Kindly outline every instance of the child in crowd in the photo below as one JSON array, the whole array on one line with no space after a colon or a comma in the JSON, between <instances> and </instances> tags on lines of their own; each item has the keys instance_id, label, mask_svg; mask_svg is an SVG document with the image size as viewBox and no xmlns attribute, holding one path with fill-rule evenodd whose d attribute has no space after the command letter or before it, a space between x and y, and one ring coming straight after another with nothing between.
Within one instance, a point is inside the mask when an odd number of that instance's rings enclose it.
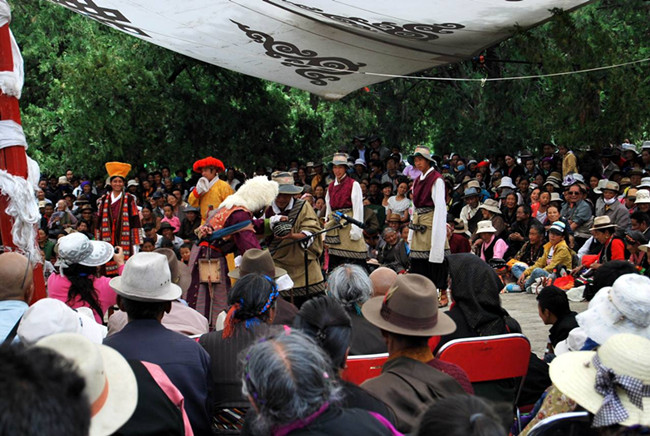
<instances>
[{"instance_id":1,"label":"child in crowd","mask_svg":"<svg viewBox=\"0 0 650 436\"><path fill-rule=\"evenodd\" d=\"M184 264L188 265L190 257L192 245L188 243L184 243L180 248L180 254L181 260Z\"/></svg>"},{"instance_id":2,"label":"child in crowd","mask_svg":"<svg viewBox=\"0 0 650 436\"><path fill-rule=\"evenodd\" d=\"M174 207L168 203L163 206L163 213L164 215L160 222L167 222L172 226L174 230L174 234L179 233L181 224L178 217L174 215Z\"/></svg>"}]
</instances>

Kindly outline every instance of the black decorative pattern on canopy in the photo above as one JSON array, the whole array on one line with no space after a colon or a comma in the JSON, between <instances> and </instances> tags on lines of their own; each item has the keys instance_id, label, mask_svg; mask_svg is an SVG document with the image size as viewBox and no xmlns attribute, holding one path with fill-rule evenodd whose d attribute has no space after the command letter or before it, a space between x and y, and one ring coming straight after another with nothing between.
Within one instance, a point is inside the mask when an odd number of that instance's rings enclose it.
<instances>
[{"instance_id":1,"label":"black decorative pattern on canopy","mask_svg":"<svg viewBox=\"0 0 650 436\"><path fill-rule=\"evenodd\" d=\"M53 2L79 13L94 19L104 24L110 25L118 29L131 34L139 36L149 37L149 35L140 29L131 25L131 21L126 18L119 10L100 7L92 0L50 0Z\"/></svg>"},{"instance_id":2,"label":"black decorative pattern on canopy","mask_svg":"<svg viewBox=\"0 0 650 436\"><path fill-rule=\"evenodd\" d=\"M295 73L307 79L313 84L319 86L325 86L330 82L341 80L339 76L348 75L359 70L359 68L367 65L363 63L355 63L347 59L340 57L327 57L319 56L317 52L306 49L302 50L295 45L291 43L283 41L277 41L271 36L260 31L250 29L250 27L231 20L235 24L253 41L262 44L266 51L266 55L272 58L282 60L281 64L295 69Z\"/></svg>"},{"instance_id":3,"label":"black decorative pattern on canopy","mask_svg":"<svg viewBox=\"0 0 650 436\"><path fill-rule=\"evenodd\" d=\"M366 19L358 17L349 17L328 13L321 9L297 3L287 0L278 0L306 11L311 12L339 23L348 25L352 27L373 32L384 33L389 35L416 41L431 41L439 38L439 35L452 34L454 30L464 29L464 25L455 23L423 24L410 23L399 25L396 23L385 21L373 23ZM268 3L274 4L273 0L263 0Z\"/></svg>"}]
</instances>

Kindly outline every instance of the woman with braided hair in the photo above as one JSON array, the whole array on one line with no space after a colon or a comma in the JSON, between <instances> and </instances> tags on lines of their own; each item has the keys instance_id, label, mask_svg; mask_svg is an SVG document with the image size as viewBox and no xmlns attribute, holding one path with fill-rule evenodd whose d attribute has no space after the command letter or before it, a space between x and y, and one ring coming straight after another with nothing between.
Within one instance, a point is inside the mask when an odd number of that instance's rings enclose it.
<instances>
[{"instance_id":1,"label":"woman with braided hair","mask_svg":"<svg viewBox=\"0 0 650 436\"><path fill-rule=\"evenodd\" d=\"M211 368L213 388L214 412L217 417L225 408L248 408L248 401L242 395L242 385L239 377L238 354L258 338L269 333L272 328L271 323L275 315L275 303L279 295L277 286L271 277L254 273L239 278L228 294L228 301L229 307L224 325L224 330L211 332L202 336L199 341L211 357Z\"/></svg>"}]
</instances>

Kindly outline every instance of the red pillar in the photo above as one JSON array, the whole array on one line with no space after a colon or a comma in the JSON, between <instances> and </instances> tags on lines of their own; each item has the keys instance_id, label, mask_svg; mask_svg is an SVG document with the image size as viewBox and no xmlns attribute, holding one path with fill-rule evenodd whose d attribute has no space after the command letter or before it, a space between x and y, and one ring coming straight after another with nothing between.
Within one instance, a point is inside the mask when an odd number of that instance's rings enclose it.
<instances>
[{"instance_id":1,"label":"red pillar","mask_svg":"<svg viewBox=\"0 0 650 436\"><path fill-rule=\"evenodd\" d=\"M25 148L21 145L0 149L0 168L11 174L25 178L27 177L27 162ZM0 71L13 71L13 58L9 28L9 24L0 27ZM18 98L3 94L0 89L0 120L11 120L19 124L21 124ZM15 247L11 232L14 221L5 213L8 202L8 196L0 195L0 234L2 238L2 243L6 246ZM32 303L46 296L42 266L40 263L34 271L35 292L32 299Z\"/></svg>"}]
</instances>

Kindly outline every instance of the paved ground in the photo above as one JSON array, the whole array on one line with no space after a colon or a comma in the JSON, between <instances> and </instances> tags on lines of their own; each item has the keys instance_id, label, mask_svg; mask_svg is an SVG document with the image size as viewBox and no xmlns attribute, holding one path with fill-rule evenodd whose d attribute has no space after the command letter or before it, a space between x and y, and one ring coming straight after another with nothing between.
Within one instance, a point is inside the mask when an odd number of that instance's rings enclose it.
<instances>
[{"instance_id":1,"label":"paved ground","mask_svg":"<svg viewBox=\"0 0 650 436\"><path fill-rule=\"evenodd\" d=\"M523 293L511 293L509 294L501 294L502 305L509 313L514 318L519 322L523 330L523 334L527 336L531 343L532 351L542 358L547 341L549 326L544 325L539 317L536 299L535 295ZM587 302L582 302L578 303L570 302L571 309L579 313L587 309Z\"/></svg>"}]
</instances>

